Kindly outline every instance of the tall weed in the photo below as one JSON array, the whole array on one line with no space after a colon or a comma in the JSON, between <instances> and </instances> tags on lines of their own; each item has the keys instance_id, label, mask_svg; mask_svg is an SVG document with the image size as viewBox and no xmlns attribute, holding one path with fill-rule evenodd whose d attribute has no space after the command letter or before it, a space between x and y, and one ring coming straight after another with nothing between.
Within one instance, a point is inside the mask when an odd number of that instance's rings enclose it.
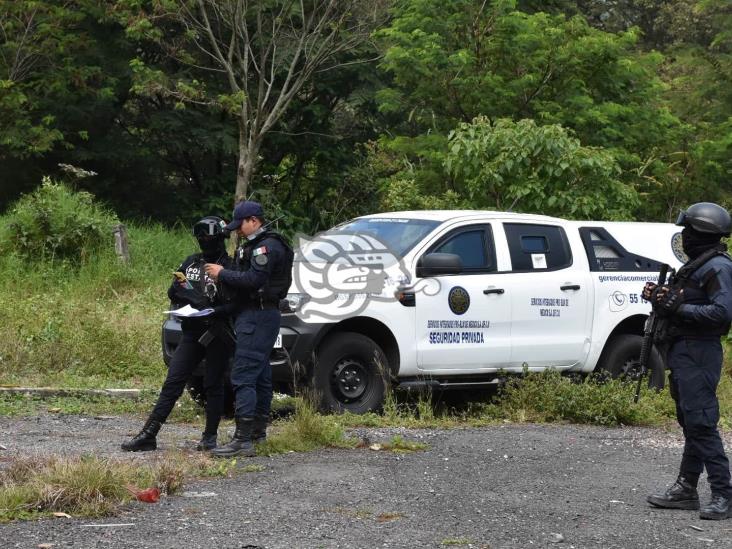
<instances>
[{"instance_id":1,"label":"tall weed","mask_svg":"<svg viewBox=\"0 0 732 549\"><path fill-rule=\"evenodd\" d=\"M0 251L7 253L11 251L28 258L55 259L77 261L82 260L99 248L109 244L112 239L112 228L118 221L117 216L96 203L89 192L75 192L64 184L56 183L45 177L42 184L33 192L23 196L12 208L0 229Z\"/></svg>"},{"instance_id":2,"label":"tall weed","mask_svg":"<svg viewBox=\"0 0 732 549\"><path fill-rule=\"evenodd\" d=\"M601 381L593 376L580 380L574 380L553 369L540 373L530 373L521 378L511 379L501 392L492 413L511 420L544 422L563 421L607 426L626 425L646 425L660 423L672 416L673 409L667 396L646 390L638 405L633 403L635 384L619 380Z\"/></svg>"}]
</instances>

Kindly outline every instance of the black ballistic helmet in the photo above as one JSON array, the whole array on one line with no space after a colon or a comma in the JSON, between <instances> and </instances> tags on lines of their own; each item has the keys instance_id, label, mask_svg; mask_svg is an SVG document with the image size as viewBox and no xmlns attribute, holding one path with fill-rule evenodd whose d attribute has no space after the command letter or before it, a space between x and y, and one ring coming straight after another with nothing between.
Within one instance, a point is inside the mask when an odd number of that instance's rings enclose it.
<instances>
[{"instance_id":1,"label":"black ballistic helmet","mask_svg":"<svg viewBox=\"0 0 732 549\"><path fill-rule=\"evenodd\" d=\"M223 239L225 236L224 231L226 224L222 218L215 216L206 216L194 224L193 229L193 235L198 239L209 237L219 237Z\"/></svg>"},{"instance_id":2,"label":"black ballistic helmet","mask_svg":"<svg viewBox=\"0 0 732 549\"><path fill-rule=\"evenodd\" d=\"M732 229L732 219L728 211L724 208L716 204L707 202L702 202L691 205L687 210L681 211L675 225L690 227L701 233L729 236Z\"/></svg>"}]
</instances>

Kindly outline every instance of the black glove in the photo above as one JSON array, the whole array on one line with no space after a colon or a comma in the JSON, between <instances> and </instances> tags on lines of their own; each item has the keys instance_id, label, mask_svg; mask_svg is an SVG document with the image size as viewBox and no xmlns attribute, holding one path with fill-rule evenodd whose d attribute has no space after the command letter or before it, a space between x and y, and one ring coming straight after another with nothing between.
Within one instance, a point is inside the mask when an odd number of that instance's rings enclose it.
<instances>
[{"instance_id":1,"label":"black glove","mask_svg":"<svg viewBox=\"0 0 732 549\"><path fill-rule=\"evenodd\" d=\"M213 307L214 311L210 316L211 318L219 320L228 320L233 316L237 309L233 304L226 304L224 305L218 305Z\"/></svg>"},{"instance_id":2,"label":"black glove","mask_svg":"<svg viewBox=\"0 0 732 549\"><path fill-rule=\"evenodd\" d=\"M644 287L642 291L642 298L647 301L651 301L653 294L658 285L652 282L647 282Z\"/></svg>"},{"instance_id":3,"label":"black glove","mask_svg":"<svg viewBox=\"0 0 732 549\"><path fill-rule=\"evenodd\" d=\"M664 286L655 292L655 302L654 309L659 315L664 317L671 316L675 313L683 302L683 291L684 290L666 286Z\"/></svg>"},{"instance_id":4,"label":"black glove","mask_svg":"<svg viewBox=\"0 0 732 549\"><path fill-rule=\"evenodd\" d=\"M193 307L200 310L210 307L210 302L207 297L194 289L187 289L178 285L177 284L174 290L175 300L180 302L189 304Z\"/></svg>"}]
</instances>

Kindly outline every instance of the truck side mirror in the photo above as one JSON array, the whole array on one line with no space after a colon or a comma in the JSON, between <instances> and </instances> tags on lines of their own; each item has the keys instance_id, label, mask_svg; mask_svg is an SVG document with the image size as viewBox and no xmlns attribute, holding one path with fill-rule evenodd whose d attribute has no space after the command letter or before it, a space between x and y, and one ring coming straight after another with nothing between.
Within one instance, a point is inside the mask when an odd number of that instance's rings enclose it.
<instances>
[{"instance_id":1,"label":"truck side mirror","mask_svg":"<svg viewBox=\"0 0 732 549\"><path fill-rule=\"evenodd\" d=\"M416 270L416 276L421 278L425 277L445 275L452 275L461 273L463 269L461 257L455 254L445 253L430 253L423 256L418 260Z\"/></svg>"}]
</instances>

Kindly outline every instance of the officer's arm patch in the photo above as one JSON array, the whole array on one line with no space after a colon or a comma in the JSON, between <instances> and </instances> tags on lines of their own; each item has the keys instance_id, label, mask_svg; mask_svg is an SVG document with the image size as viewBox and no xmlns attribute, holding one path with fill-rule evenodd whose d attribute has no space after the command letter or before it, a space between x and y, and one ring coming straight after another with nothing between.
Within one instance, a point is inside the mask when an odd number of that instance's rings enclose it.
<instances>
[{"instance_id":1,"label":"officer's arm patch","mask_svg":"<svg viewBox=\"0 0 732 549\"><path fill-rule=\"evenodd\" d=\"M255 263L259 266L265 266L268 262L268 258L267 253L268 251L266 246L262 246L253 250L252 254Z\"/></svg>"}]
</instances>

